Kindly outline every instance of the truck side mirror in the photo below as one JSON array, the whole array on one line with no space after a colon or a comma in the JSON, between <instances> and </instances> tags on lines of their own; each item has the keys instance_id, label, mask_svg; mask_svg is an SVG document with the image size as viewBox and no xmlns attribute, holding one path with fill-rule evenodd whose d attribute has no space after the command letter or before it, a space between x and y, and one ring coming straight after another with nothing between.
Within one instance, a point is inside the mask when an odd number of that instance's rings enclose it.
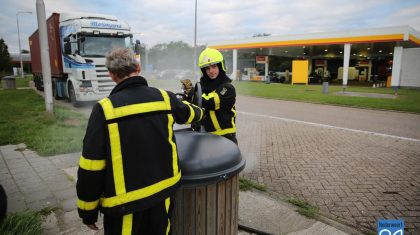
<instances>
[{"instance_id":1,"label":"truck side mirror","mask_svg":"<svg viewBox=\"0 0 420 235\"><path fill-rule=\"evenodd\" d=\"M64 53L67 54L72 54L71 51L71 43L69 42L65 42L64 45Z\"/></svg>"}]
</instances>

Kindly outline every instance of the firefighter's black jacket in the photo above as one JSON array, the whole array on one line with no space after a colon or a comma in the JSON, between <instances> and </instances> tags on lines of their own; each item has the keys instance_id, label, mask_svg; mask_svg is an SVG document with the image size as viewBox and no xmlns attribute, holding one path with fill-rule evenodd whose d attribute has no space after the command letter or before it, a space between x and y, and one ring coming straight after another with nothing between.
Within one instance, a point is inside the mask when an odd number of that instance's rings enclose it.
<instances>
[{"instance_id":1,"label":"firefighter's black jacket","mask_svg":"<svg viewBox=\"0 0 420 235\"><path fill-rule=\"evenodd\" d=\"M113 216L120 216L145 209L163 201L174 193L181 174L179 169L176 143L172 128L174 121L178 123L189 123L200 120L203 115L203 110L189 103L179 101L173 93L149 87L143 77L138 76L126 79L115 87L108 98L102 99L93 107L83 142L83 151L79 163L77 187L78 203L78 211L85 224L92 224L97 221L98 209L105 214Z\"/></svg>"},{"instance_id":2,"label":"firefighter's black jacket","mask_svg":"<svg viewBox=\"0 0 420 235\"><path fill-rule=\"evenodd\" d=\"M210 79L204 71L200 81L202 88L202 106L205 110L205 116L202 121L202 123L206 131L217 135L236 134L236 108L235 110L236 93L235 89L230 80L222 69L219 62L219 76L215 79Z\"/></svg>"}]
</instances>

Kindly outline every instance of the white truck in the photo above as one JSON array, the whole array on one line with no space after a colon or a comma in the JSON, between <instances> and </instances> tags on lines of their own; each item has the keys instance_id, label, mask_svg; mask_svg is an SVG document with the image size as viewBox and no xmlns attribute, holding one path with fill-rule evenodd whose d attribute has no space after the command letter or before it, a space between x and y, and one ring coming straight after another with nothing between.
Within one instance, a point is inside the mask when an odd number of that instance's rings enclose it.
<instances>
[{"instance_id":1,"label":"white truck","mask_svg":"<svg viewBox=\"0 0 420 235\"><path fill-rule=\"evenodd\" d=\"M106 53L115 47L126 47L133 48L140 60L140 42L133 43L133 36L128 24L117 19L116 17L108 15L91 13L53 13L47 20L48 39L52 79L53 95L55 99L60 99L67 98L74 106L78 106L85 101L96 101L108 95L115 85L111 79L105 66L105 59ZM43 84L38 29L29 38L34 82L37 89L43 90Z\"/></svg>"}]
</instances>

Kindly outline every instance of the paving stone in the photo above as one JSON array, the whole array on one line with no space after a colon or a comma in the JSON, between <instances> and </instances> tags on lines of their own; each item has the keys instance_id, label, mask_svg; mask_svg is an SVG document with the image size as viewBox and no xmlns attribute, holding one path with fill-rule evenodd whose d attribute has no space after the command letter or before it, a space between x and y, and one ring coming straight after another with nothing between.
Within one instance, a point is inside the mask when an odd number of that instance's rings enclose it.
<instances>
[{"instance_id":1,"label":"paving stone","mask_svg":"<svg viewBox=\"0 0 420 235\"><path fill-rule=\"evenodd\" d=\"M60 206L56 199L50 195L48 198L45 198L41 200L33 202L27 204L29 209L36 211L43 209L47 207L58 207Z\"/></svg>"},{"instance_id":2,"label":"paving stone","mask_svg":"<svg viewBox=\"0 0 420 235\"><path fill-rule=\"evenodd\" d=\"M73 198L66 199L61 201L61 205L64 211L66 212L71 211L77 209L77 197L73 197Z\"/></svg>"},{"instance_id":3,"label":"paving stone","mask_svg":"<svg viewBox=\"0 0 420 235\"><path fill-rule=\"evenodd\" d=\"M354 226L363 226L369 229L375 229L377 219L385 214L400 214L404 215L403 219L415 217L420 222L420 217L415 213L407 213L409 207L417 206L416 200L420 193L416 184L420 179L420 144L404 140L398 141L390 138L360 133L350 133L343 130L337 130L275 120L238 114L237 123L238 132L237 136L241 152L251 164L247 166L242 175L268 187L280 195L288 195L309 201L328 213L334 213L345 221L353 221ZM383 194L387 192L399 192L399 195ZM283 180L277 180L280 174ZM282 172L275 175L271 172ZM340 206L329 206L336 204ZM395 206L390 208L386 206Z\"/></svg>"},{"instance_id":4,"label":"paving stone","mask_svg":"<svg viewBox=\"0 0 420 235\"><path fill-rule=\"evenodd\" d=\"M24 193L25 198L27 203L31 203L43 200L46 198L48 198L52 196L51 192L45 189L37 189L40 191L33 191L29 193Z\"/></svg>"},{"instance_id":5,"label":"paving stone","mask_svg":"<svg viewBox=\"0 0 420 235\"><path fill-rule=\"evenodd\" d=\"M76 197L76 187L72 186L71 187L63 190L53 191L54 196L58 199L61 200L69 199L72 198Z\"/></svg>"}]
</instances>

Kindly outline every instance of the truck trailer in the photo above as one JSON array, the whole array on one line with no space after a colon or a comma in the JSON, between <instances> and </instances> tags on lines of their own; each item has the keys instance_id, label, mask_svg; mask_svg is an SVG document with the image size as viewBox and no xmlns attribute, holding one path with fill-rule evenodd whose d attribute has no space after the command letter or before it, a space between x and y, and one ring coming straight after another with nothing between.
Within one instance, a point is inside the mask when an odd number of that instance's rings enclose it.
<instances>
[{"instance_id":1,"label":"truck trailer","mask_svg":"<svg viewBox=\"0 0 420 235\"><path fill-rule=\"evenodd\" d=\"M128 24L119 20L115 16L91 13L53 13L47 20L47 29L51 72L53 95L55 99L68 99L74 106L78 106L85 101L96 101L109 95L110 91L114 88L115 84L110 77L105 66L105 57L107 52L116 47L125 47L134 49L139 58L140 41L133 42L133 36ZM43 90L43 82L40 49L38 29L29 38L34 83L38 90Z\"/></svg>"}]
</instances>

